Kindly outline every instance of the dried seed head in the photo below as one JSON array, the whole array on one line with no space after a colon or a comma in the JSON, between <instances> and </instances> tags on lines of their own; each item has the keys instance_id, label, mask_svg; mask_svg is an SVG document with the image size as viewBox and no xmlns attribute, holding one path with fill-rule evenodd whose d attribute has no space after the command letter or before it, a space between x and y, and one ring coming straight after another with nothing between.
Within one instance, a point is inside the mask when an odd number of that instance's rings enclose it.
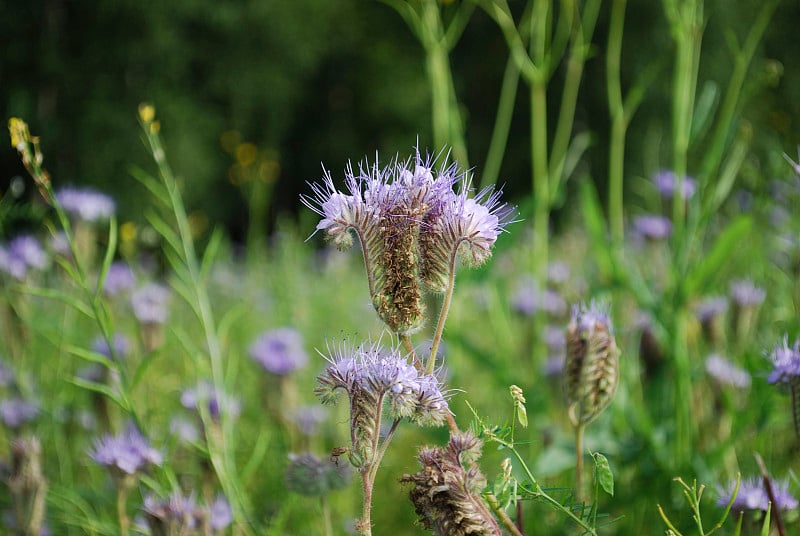
<instances>
[{"instance_id":1,"label":"dried seed head","mask_svg":"<svg viewBox=\"0 0 800 536\"><path fill-rule=\"evenodd\" d=\"M480 456L481 442L470 432L451 435L451 440L446 447L426 447L421 450L418 456L423 468L417 473L412 475L407 474L402 477L401 482L414 485L409 494L423 526L438 535L458 536L473 535L500 535L501 531L497 523L480 498L480 493L487 483L475 461Z\"/></svg>"},{"instance_id":2,"label":"dried seed head","mask_svg":"<svg viewBox=\"0 0 800 536\"><path fill-rule=\"evenodd\" d=\"M13 440L11 446L12 470L8 480L17 526L23 534L40 534L44 522L45 508L45 501L48 485L42 473L41 456L41 444L37 438L30 436Z\"/></svg>"},{"instance_id":3,"label":"dried seed head","mask_svg":"<svg viewBox=\"0 0 800 536\"><path fill-rule=\"evenodd\" d=\"M588 423L599 415L608 405L612 399L618 383L618 361L619 351L614 340L612 324L607 311L593 303L588 307L584 304L573 307L571 322L567 329L567 356L565 365L564 388L570 418L574 426Z\"/></svg>"}]
</instances>

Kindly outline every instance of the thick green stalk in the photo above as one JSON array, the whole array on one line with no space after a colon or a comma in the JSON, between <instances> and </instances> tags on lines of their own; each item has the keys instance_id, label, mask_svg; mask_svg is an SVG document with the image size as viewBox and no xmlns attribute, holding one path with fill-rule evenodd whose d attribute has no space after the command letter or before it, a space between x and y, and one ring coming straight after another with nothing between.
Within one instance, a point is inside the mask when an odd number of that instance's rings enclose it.
<instances>
[{"instance_id":1,"label":"thick green stalk","mask_svg":"<svg viewBox=\"0 0 800 536\"><path fill-rule=\"evenodd\" d=\"M611 117L611 129L609 147L609 216L612 241L619 247L624 240L623 190L624 170L625 137L627 130L627 124L621 88L621 55L625 13L627 0L614 0L611 9L608 43L606 53L606 78L607 92Z\"/></svg>"},{"instance_id":2,"label":"thick green stalk","mask_svg":"<svg viewBox=\"0 0 800 536\"><path fill-rule=\"evenodd\" d=\"M533 242L532 271L537 282L543 284L545 280L549 254L549 220L551 203L547 159L547 114L546 81L542 81L532 84L530 91L531 113L531 149L532 171L532 186L534 194ZM543 338L536 336L533 341L532 350L533 362L540 362L544 359L546 348ZM533 317L534 333L542 333L546 320L542 308L538 308Z\"/></svg>"}]
</instances>

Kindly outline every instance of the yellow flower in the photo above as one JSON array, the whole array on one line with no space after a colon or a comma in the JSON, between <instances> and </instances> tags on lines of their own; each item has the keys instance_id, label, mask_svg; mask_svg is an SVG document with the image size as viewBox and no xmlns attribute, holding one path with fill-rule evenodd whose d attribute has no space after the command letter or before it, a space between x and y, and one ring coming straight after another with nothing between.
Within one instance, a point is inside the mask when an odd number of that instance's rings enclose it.
<instances>
[{"instance_id":1,"label":"yellow flower","mask_svg":"<svg viewBox=\"0 0 800 536\"><path fill-rule=\"evenodd\" d=\"M8 125L11 141L11 145L19 151L23 150L25 144L29 143L29 134L27 125L23 120L13 117L9 119Z\"/></svg>"},{"instance_id":2,"label":"yellow flower","mask_svg":"<svg viewBox=\"0 0 800 536\"><path fill-rule=\"evenodd\" d=\"M155 114L155 110L153 105L148 103L143 103L139 105L138 110L140 119L145 123L148 124L154 120Z\"/></svg>"}]
</instances>

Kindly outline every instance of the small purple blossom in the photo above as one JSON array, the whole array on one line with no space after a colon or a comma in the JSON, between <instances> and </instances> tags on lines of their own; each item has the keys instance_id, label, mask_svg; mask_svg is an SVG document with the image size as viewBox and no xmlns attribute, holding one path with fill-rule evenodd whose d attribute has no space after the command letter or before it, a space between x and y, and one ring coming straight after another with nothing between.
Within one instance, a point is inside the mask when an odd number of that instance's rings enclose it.
<instances>
[{"instance_id":1,"label":"small purple blossom","mask_svg":"<svg viewBox=\"0 0 800 536\"><path fill-rule=\"evenodd\" d=\"M8 398L0 401L0 419L8 428L15 429L33 420L39 413L39 409L34 405L20 398Z\"/></svg>"},{"instance_id":2,"label":"small purple blossom","mask_svg":"<svg viewBox=\"0 0 800 536\"><path fill-rule=\"evenodd\" d=\"M98 464L107 467L113 471L131 475L141 472L151 465L161 466L163 459L161 452L151 447L147 440L134 425L129 424L123 432L116 436L106 435L95 442L94 446L89 452L90 457Z\"/></svg>"},{"instance_id":3,"label":"small purple blossom","mask_svg":"<svg viewBox=\"0 0 800 536\"><path fill-rule=\"evenodd\" d=\"M547 277L549 282L555 285L560 285L568 281L571 273L569 265L567 263L560 261L554 261L549 264L547 268Z\"/></svg>"},{"instance_id":4,"label":"small purple blossom","mask_svg":"<svg viewBox=\"0 0 800 536\"><path fill-rule=\"evenodd\" d=\"M194 422L183 417L178 416L173 418L170 422L170 431L181 443L193 443L199 440L199 431Z\"/></svg>"},{"instance_id":5,"label":"small purple blossom","mask_svg":"<svg viewBox=\"0 0 800 536\"><path fill-rule=\"evenodd\" d=\"M512 308L521 314L528 316L532 316L536 311L541 310L553 316L560 316L566 313L568 305L562 296L555 290L548 288L543 291L539 290L534 277L530 275L526 275L519 280L512 301Z\"/></svg>"},{"instance_id":6,"label":"small purple blossom","mask_svg":"<svg viewBox=\"0 0 800 536\"><path fill-rule=\"evenodd\" d=\"M238 417L241 411L241 405L239 400L223 392L216 393L213 384L207 381L203 381L193 388L185 389L181 394L180 400L182 405L187 409L198 411L201 406L205 404L211 419L218 421L223 413L228 416L234 418Z\"/></svg>"},{"instance_id":7,"label":"small purple blossom","mask_svg":"<svg viewBox=\"0 0 800 536\"><path fill-rule=\"evenodd\" d=\"M658 215L643 215L635 217L633 223L635 232L640 236L648 240L656 241L668 238L672 232L672 223L668 218Z\"/></svg>"},{"instance_id":8,"label":"small purple blossom","mask_svg":"<svg viewBox=\"0 0 800 536\"><path fill-rule=\"evenodd\" d=\"M613 333L613 328L611 320L609 316L608 307L592 301L588 306L584 303L572 305L571 319L570 324L575 325L579 333L583 333L591 331L597 325L603 326L609 334Z\"/></svg>"},{"instance_id":9,"label":"small purple blossom","mask_svg":"<svg viewBox=\"0 0 800 536\"><path fill-rule=\"evenodd\" d=\"M23 280L27 275L29 270L43 270L49 265L49 259L47 254L39 241L31 235L22 235L15 238L4 247L0 245L0 271L4 272L18 280Z\"/></svg>"},{"instance_id":10,"label":"small purple blossom","mask_svg":"<svg viewBox=\"0 0 800 536\"><path fill-rule=\"evenodd\" d=\"M131 342L124 334L115 334L113 337L113 345L115 357L124 358L128 356L131 350ZM112 357L109 345L103 336L99 336L94 339L91 347L93 351L109 358Z\"/></svg>"},{"instance_id":11,"label":"small purple blossom","mask_svg":"<svg viewBox=\"0 0 800 536\"><path fill-rule=\"evenodd\" d=\"M308 357L303 347L303 340L301 335L295 328L285 327L263 333L251 345L249 351L251 358L258 362L266 371L279 376L287 375L306 365L308 361Z\"/></svg>"},{"instance_id":12,"label":"small purple blossom","mask_svg":"<svg viewBox=\"0 0 800 536\"><path fill-rule=\"evenodd\" d=\"M80 220L87 222L93 222L107 220L115 214L116 208L114 201L110 196L91 189L66 188L59 191L56 195L57 200L67 213Z\"/></svg>"},{"instance_id":13,"label":"small purple blossom","mask_svg":"<svg viewBox=\"0 0 800 536\"><path fill-rule=\"evenodd\" d=\"M396 418L406 417L415 422L428 425L441 425L449 412L447 401L440 382L436 376L419 373L397 349L385 350L374 344L355 347L348 344L342 344L337 348L329 349L330 356L326 357L330 364L323 373L318 376L318 385L315 391L317 395L324 404L335 402L339 389L345 391L351 400L362 392L368 393L370 397L385 397L389 402L389 414Z\"/></svg>"},{"instance_id":14,"label":"small purple blossom","mask_svg":"<svg viewBox=\"0 0 800 536\"><path fill-rule=\"evenodd\" d=\"M103 283L103 290L106 295L111 296L116 296L124 292L130 291L134 289L136 285L136 278L132 270L128 264L122 261L117 261L110 265Z\"/></svg>"},{"instance_id":15,"label":"small purple blossom","mask_svg":"<svg viewBox=\"0 0 800 536\"><path fill-rule=\"evenodd\" d=\"M320 426L328 417L328 411L323 406L315 405L302 406L294 410L291 415L291 419L295 424L300 432L305 436L310 437L316 435Z\"/></svg>"},{"instance_id":16,"label":"small purple blossom","mask_svg":"<svg viewBox=\"0 0 800 536\"><path fill-rule=\"evenodd\" d=\"M662 196L669 199L673 198L678 187L678 178L674 172L670 171L660 171L655 175L653 179L655 186ZM697 187L696 181L691 177L687 176L682 180L681 193L681 198L688 199L692 197L696 191Z\"/></svg>"},{"instance_id":17,"label":"small purple blossom","mask_svg":"<svg viewBox=\"0 0 800 536\"><path fill-rule=\"evenodd\" d=\"M784 337L783 341L775 346L770 355L774 367L772 372L768 376L767 381L772 384L778 383L795 384L800 378L800 340L796 340L792 346L789 346L788 337Z\"/></svg>"},{"instance_id":18,"label":"small purple blossom","mask_svg":"<svg viewBox=\"0 0 800 536\"><path fill-rule=\"evenodd\" d=\"M757 287L751 280L737 280L730 283L730 293L733 300L738 306L758 306L763 302L766 296L766 292L763 288Z\"/></svg>"},{"instance_id":19,"label":"small purple blossom","mask_svg":"<svg viewBox=\"0 0 800 536\"><path fill-rule=\"evenodd\" d=\"M745 370L735 365L729 360L718 354L712 354L706 358L705 365L706 372L714 379L721 384L744 389L748 388L751 383L751 378L749 373Z\"/></svg>"},{"instance_id":20,"label":"small purple blossom","mask_svg":"<svg viewBox=\"0 0 800 536\"><path fill-rule=\"evenodd\" d=\"M729 307L729 303L727 298L723 296L712 296L714 297L709 297L700 302L695 308L695 314L700 322L706 322L711 320L712 318L725 313Z\"/></svg>"},{"instance_id":21,"label":"small purple blossom","mask_svg":"<svg viewBox=\"0 0 800 536\"><path fill-rule=\"evenodd\" d=\"M148 283L134 291L131 297L131 304L134 314L139 321L144 324L164 324L168 316L168 307L171 294L169 289L162 285L154 283Z\"/></svg>"},{"instance_id":22,"label":"small purple blossom","mask_svg":"<svg viewBox=\"0 0 800 536\"><path fill-rule=\"evenodd\" d=\"M741 481L731 509L736 512L753 511L767 511L770 506L770 499L764 487L763 478L749 478ZM798 501L789 493L788 482L771 480L771 486L775 501L775 505L779 510L786 511L793 510L798 507ZM721 490L717 505L726 508L734 493L736 482L732 481L725 490Z\"/></svg>"}]
</instances>

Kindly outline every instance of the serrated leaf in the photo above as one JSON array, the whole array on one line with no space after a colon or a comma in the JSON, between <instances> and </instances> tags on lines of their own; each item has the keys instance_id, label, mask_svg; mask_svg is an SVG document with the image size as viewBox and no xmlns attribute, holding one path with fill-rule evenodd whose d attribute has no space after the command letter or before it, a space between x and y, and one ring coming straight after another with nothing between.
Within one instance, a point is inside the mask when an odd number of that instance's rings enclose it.
<instances>
[{"instance_id":1,"label":"serrated leaf","mask_svg":"<svg viewBox=\"0 0 800 536\"><path fill-rule=\"evenodd\" d=\"M595 476L596 480L600 485L610 496L614 496L614 478L607 459L605 456L599 453L593 453L593 456L595 464Z\"/></svg>"}]
</instances>

